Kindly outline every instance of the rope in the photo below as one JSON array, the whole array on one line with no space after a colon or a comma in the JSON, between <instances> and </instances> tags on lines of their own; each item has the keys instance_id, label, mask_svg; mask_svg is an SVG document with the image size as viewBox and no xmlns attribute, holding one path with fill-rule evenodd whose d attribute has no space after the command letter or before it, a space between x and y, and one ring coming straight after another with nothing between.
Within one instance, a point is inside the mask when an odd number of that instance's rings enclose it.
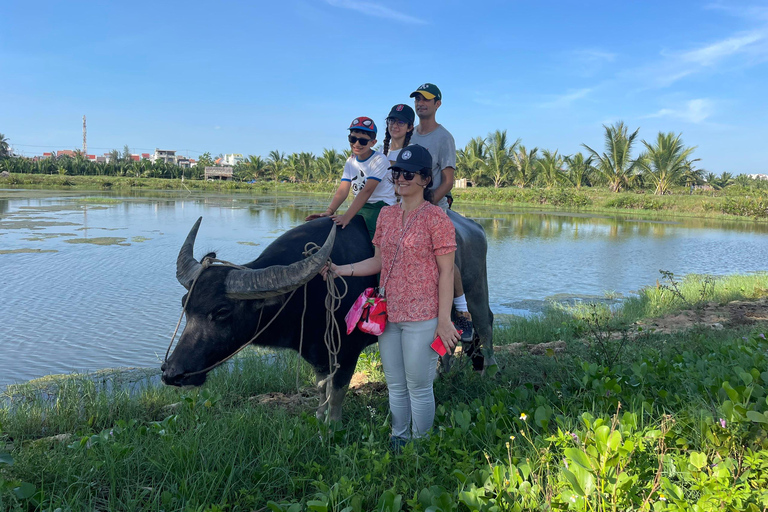
<instances>
[{"instance_id":1,"label":"rope","mask_svg":"<svg viewBox=\"0 0 768 512\"><path fill-rule=\"evenodd\" d=\"M326 327L323 338L328 352L329 374L322 380L316 385L321 388L330 382L335 375L339 367L338 360L338 355L341 349L341 331L335 316L336 311L341 307L341 302L348 292L348 286L345 280L339 276L344 286L344 290L341 294L334 279L325 279L327 291L325 300L326 316ZM301 356L303 347L304 319L307 307L307 293L305 284L304 297L304 303L301 322L299 353ZM310 242L305 245L303 254L305 258L310 256L321 248L317 244ZM300 388L299 380L300 372L300 363L297 363L296 383L298 392ZM326 399L320 406L325 405L330 398L330 393L326 393ZM332 263L329 257L328 264Z\"/></svg>"}]
</instances>

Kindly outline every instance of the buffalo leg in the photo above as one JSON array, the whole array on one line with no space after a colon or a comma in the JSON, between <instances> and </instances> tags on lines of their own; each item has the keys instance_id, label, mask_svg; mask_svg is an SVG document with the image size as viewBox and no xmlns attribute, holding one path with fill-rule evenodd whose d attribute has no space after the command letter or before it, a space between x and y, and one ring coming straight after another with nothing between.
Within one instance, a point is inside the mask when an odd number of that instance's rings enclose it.
<instances>
[{"instance_id":1,"label":"buffalo leg","mask_svg":"<svg viewBox=\"0 0 768 512\"><path fill-rule=\"evenodd\" d=\"M316 370L315 369L316 383L320 391L319 402L319 406L316 412L316 418L321 421L325 421L325 415L329 405L329 399L327 390L332 387L327 381L328 373Z\"/></svg>"}]
</instances>

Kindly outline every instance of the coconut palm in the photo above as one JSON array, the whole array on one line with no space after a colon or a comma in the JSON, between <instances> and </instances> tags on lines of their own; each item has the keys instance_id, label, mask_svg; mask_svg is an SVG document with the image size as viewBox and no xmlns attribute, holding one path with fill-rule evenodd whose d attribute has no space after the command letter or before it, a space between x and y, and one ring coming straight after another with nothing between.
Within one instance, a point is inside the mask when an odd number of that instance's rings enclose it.
<instances>
[{"instance_id":1,"label":"coconut palm","mask_svg":"<svg viewBox=\"0 0 768 512\"><path fill-rule=\"evenodd\" d=\"M487 165L486 139L479 137L475 137L469 141L465 148L457 151L457 177L469 179L475 184L479 184L486 179Z\"/></svg>"},{"instance_id":2,"label":"coconut palm","mask_svg":"<svg viewBox=\"0 0 768 512\"><path fill-rule=\"evenodd\" d=\"M9 140L4 134L0 133L0 158L2 158L10 156L10 148L8 140Z\"/></svg>"},{"instance_id":3,"label":"coconut palm","mask_svg":"<svg viewBox=\"0 0 768 512\"><path fill-rule=\"evenodd\" d=\"M603 125L605 132L605 152L600 154L585 144L581 144L595 157L596 169L608 183L611 191L618 192L630 185L636 172L637 162L631 159L631 150L638 133L638 129L628 136L628 129L621 120L611 126Z\"/></svg>"},{"instance_id":4,"label":"coconut palm","mask_svg":"<svg viewBox=\"0 0 768 512\"><path fill-rule=\"evenodd\" d=\"M528 151L523 145L519 145L517 151L511 153L512 177L512 183L520 188L530 185L534 180L536 176L536 164L538 147Z\"/></svg>"},{"instance_id":5,"label":"coconut palm","mask_svg":"<svg viewBox=\"0 0 768 512\"><path fill-rule=\"evenodd\" d=\"M564 160L567 167L566 178L572 185L578 189L585 185L592 186L592 174L595 170L592 166L593 156L586 158L580 151L574 155L566 156Z\"/></svg>"},{"instance_id":6,"label":"coconut palm","mask_svg":"<svg viewBox=\"0 0 768 512\"><path fill-rule=\"evenodd\" d=\"M550 189L564 182L568 181L566 176L562 168L565 159L555 150L554 153L547 150L543 150L542 155L536 162L537 174L539 179L545 184L546 188Z\"/></svg>"},{"instance_id":7,"label":"coconut palm","mask_svg":"<svg viewBox=\"0 0 768 512\"><path fill-rule=\"evenodd\" d=\"M513 169L511 163L510 154L514 152L520 143L520 138L510 145L507 135L507 130L497 130L487 137L487 169L495 188L499 188L510 180Z\"/></svg>"},{"instance_id":8,"label":"coconut palm","mask_svg":"<svg viewBox=\"0 0 768 512\"><path fill-rule=\"evenodd\" d=\"M273 150L269 152L268 163L268 167L269 167L275 182L278 182L287 164L285 154L280 152L279 150Z\"/></svg>"},{"instance_id":9,"label":"coconut palm","mask_svg":"<svg viewBox=\"0 0 768 512\"><path fill-rule=\"evenodd\" d=\"M686 186L690 187L700 185L704 183L704 176L705 170L696 168L693 161L698 161L698 159L692 161L688 161L684 172L682 178L682 183Z\"/></svg>"},{"instance_id":10,"label":"coconut palm","mask_svg":"<svg viewBox=\"0 0 768 512\"><path fill-rule=\"evenodd\" d=\"M655 195L662 195L669 192L671 186L682 183L685 174L694 160L690 162L689 157L696 147L685 147L681 139L681 134L675 135L671 132L666 133L659 132L656 141L652 144L644 140L642 142L646 148L645 154L637 162L639 167L651 183L655 184Z\"/></svg>"},{"instance_id":11,"label":"coconut palm","mask_svg":"<svg viewBox=\"0 0 768 512\"><path fill-rule=\"evenodd\" d=\"M318 175L317 178L331 183L341 176L343 169L345 160L342 154L334 149L324 149L322 156L317 159L316 163L316 167Z\"/></svg>"},{"instance_id":12,"label":"coconut palm","mask_svg":"<svg viewBox=\"0 0 768 512\"><path fill-rule=\"evenodd\" d=\"M253 179L257 179L262 177L266 170L268 165L266 161L260 156L254 155L249 155L248 160L243 164L249 176L244 176Z\"/></svg>"}]
</instances>

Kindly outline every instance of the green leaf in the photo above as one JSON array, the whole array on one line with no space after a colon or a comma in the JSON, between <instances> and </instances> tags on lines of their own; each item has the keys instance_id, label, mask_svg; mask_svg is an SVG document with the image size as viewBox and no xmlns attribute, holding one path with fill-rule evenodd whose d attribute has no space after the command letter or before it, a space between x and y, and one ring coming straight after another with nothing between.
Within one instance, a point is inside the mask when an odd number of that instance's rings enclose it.
<instances>
[{"instance_id":1,"label":"green leaf","mask_svg":"<svg viewBox=\"0 0 768 512\"><path fill-rule=\"evenodd\" d=\"M0 453L0 464L11 465L13 465L14 461L14 460L11 454L7 453Z\"/></svg>"},{"instance_id":2,"label":"green leaf","mask_svg":"<svg viewBox=\"0 0 768 512\"><path fill-rule=\"evenodd\" d=\"M564 451L565 456L576 464L577 464L590 471L594 470L593 469L592 463L586 454L580 450L575 448L566 448Z\"/></svg>"},{"instance_id":3,"label":"green leaf","mask_svg":"<svg viewBox=\"0 0 768 512\"><path fill-rule=\"evenodd\" d=\"M20 499L27 499L32 497L36 493L36 488L32 483L22 482L19 486L13 489L14 495Z\"/></svg>"},{"instance_id":4,"label":"green leaf","mask_svg":"<svg viewBox=\"0 0 768 512\"><path fill-rule=\"evenodd\" d=\"M610 451L613 452L618 449L622 442L622 437L620 431L615 431L609 436L607 444Z\"/></svg>"},{"instance_id":5,"label":"green leaf","mask_svg":"<svg viewBox=\"0 0 768 512\"><path fill-rule=\"evenodd\" d=\"M610 433L610 428L606 425L602 425L595 430L595 438L597 446L599 453L603 454L607 451L608 437Z\"/></svg>"},{"instance_id":6,"label":"green leaf","mask_svg":"<svg viewBox=\"0 0 768 512\"><path fill-rule=\"evenodd\" d=\"M573 491L580 496L586 496L576 476L569 470L564 468L562 471L569 483Z\"/></svg>"},{"instance_id":7,"label":"green leaf","mask_svg":"<svg viewBox=\"0 0 768 512\"><path fill-rule=\"evenodd\" d=\"M760 413L756 411L751 410L746 412L746 417L753 422L759 423L768 424L768 418L765 413Z\"/></svg>"},{"instance_id":8,"label":"green leaf","mask_svg":"<svg viewBox=\"0 0 768 512\"><path fill-rule=\"evenodd\" d=\"M689 458L689 462L695 467L700 470L707 465L707 455L703 453L694 451L690 453Z\"/></svg>"}]
</instances>

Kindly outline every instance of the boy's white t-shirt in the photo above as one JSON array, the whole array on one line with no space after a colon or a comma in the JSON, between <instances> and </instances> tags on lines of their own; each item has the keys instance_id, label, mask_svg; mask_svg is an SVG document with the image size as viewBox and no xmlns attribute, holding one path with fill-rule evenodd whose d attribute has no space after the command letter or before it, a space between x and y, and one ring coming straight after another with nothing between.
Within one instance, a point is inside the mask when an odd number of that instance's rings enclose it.
<instances>
[{"instance_id":1,"label":"boy's white t-shirt","mask_svg":"<svg viewBox=\"0 0 768 512\"><path fill-rule=\"evenodd\" d=\"M392 205L396 203L394 187L390 179L390 173L388 169L390 165L388 157L377 151L373 151L371 155L364 161L360 161L354 156L345 163L342 180L351 182L351 189L355 197L363 188L367 180L372 179L379 182L367 202L372 204L382 200L388 205Z\"/></svg>"}]
</instances>

